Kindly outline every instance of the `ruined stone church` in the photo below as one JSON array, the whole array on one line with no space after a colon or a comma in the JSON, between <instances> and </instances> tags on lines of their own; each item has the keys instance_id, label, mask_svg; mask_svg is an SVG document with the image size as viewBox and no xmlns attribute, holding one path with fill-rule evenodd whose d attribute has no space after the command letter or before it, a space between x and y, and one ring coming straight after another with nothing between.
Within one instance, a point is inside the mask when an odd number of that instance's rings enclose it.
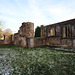
<instances>
[{"instance_id":1,"label":"ruined stone church","mask_svg":"<svg viewBox=\"0 0 75 75\"><path fill-rule=\"evenodd\" d=\"M13 44L18 46L27 47L34 47L43 45L56 46L66 47L75 48L75 19L70 19L72 20L69 20L57 23L44 26L45 25L41 25L41 37L37 38L39 37L35 38L34 35L34 23L30 22L23 22L21 27L19 28L18 33L13 34L15 35L8 36L4 36L4 39L2 40L0 40L0 44Z\"/></svg>"}]
</instances>

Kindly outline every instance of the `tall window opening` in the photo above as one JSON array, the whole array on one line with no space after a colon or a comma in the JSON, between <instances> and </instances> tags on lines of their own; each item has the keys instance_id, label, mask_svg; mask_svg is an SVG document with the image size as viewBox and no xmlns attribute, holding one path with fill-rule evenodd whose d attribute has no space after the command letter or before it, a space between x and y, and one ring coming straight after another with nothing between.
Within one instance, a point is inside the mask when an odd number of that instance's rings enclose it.
<instances>
[{"instance_id":1,"label":"tall window opening","mask_svg":"<svg viewBox=\"0 0 75 75\"><path fill-rule=\"evenodd\" d=\"M55 36L55 27L52 27L50 30L50 36Z\"/></svg>"},{"instance_id":2,"label":"tall window opening","mask_svg":"<svg viewBox=\"0 0 75 75\"><path fill-rule=\"evenodd\" d=\"M64 26L63 27L63 32L62 30L63 34L62 33L63 37L64 38L70 38L71 36L71 25L66 25Z\"/></svg>"}]
</instances>

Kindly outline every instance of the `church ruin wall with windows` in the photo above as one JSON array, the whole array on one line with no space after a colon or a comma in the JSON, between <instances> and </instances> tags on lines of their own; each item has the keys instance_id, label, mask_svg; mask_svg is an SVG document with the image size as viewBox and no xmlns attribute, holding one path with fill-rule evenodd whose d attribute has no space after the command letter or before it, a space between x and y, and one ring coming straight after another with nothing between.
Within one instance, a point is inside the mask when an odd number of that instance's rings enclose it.
<instances>
[{"instance_id":1,"label":"church ruin wall with windows","mask_svg":"<svg viewBox=\"0 0 75 75\"><path fill-rule=\"evenodd\" d=\"M70 19L72 20L69 20L57 23L45 26L42 25L41 28L41 38L46 38L46 45L53 45L57 46L70 47L75 47L75 19Z\"/></svg>"},{"instance_id":2,"label":"church ruin wall with windows","mask_svg":"<svg viewBox=\"0 0 75 75\"><path fill-rule=\"evenodd\" d=\"M46 25L41 25L41 37L37 38L39 37L35 38L34 35L34 23L30 22L23 22L21 27L19 28L18 33L16 33L13 35L5 36L3 37L4 39L1 38L0 43L0 45L7 44L13 44L18 46L27 47L33 47L45 45L52 46L57 46L66 47L75 48L75 19L70 19L72 20L69 20L53 24L48 25L44 26Z\"/></svg>"}]
</instances>

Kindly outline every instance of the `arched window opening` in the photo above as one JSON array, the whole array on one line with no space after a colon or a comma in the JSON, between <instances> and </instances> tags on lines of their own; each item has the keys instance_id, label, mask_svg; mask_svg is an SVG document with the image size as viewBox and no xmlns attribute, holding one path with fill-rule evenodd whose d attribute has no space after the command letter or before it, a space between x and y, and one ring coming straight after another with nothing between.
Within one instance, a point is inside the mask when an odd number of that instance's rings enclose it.
<instances>
[{"instance_id":1,"label":"arched window opening","mask_svg":"<svg viewBox=\"0 0 75 75\"><path fill-rule=\"evenodd\" d=\"M55 27L52 27L50 30L50 36L55 36Z\"/></svg>"},{"instance_id":2,"label":"arched window opening","mask_svg":"<svg viewBox=\"0 0 75 75\"><path fill-rule=\"evenodd\" d=\"M0 34L0 40L4 40L4 35Z\"/></svg>"}]
</instances>

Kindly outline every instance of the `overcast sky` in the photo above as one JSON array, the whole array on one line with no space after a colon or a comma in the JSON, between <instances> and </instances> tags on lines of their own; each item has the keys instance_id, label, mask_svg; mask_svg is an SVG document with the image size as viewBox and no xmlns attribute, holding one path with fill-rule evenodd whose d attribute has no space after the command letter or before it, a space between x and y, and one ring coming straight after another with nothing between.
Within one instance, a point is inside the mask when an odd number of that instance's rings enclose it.
<instances>
[{"instance_id":1,"label":"overcast sky","mask_svg":"<svg viewBox=\"0 0 75 75\"><path fill-rule=\"evenodd\" d=\"M14 31L12 32L17 32L19 28L20 27L22 22L26 22L30 21L28 22L33 22L34 24L35 29L38 25L39 26L43 24L46 25L54 23L63 21L75 18L75 0L0 0L0 20L1 20L5 23L5 27L8 28L12 29Z\"/></svg>"}]
</instances>

